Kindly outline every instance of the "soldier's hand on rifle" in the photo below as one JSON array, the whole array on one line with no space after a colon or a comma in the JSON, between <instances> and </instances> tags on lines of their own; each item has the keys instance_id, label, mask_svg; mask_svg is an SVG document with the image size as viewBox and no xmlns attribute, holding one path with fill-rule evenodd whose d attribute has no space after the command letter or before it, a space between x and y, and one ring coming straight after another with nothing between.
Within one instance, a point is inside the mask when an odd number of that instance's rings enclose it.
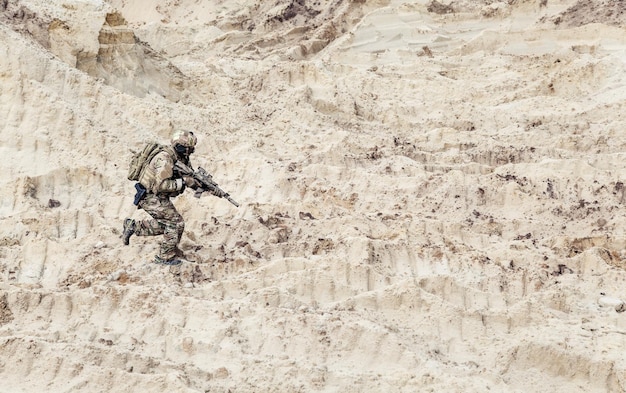
<instances>
[{"instance_id":1,"label":"soldier's hand on rifle","mask_svg":"<svg viewBox=\"0 0 626 393\"><path fill-rule=\"evenodd\" d=\"M199 183L191 176L184 176L182 177L184 182L187 187L194 189L199 187Z\"/></svg>"}]
</instances>

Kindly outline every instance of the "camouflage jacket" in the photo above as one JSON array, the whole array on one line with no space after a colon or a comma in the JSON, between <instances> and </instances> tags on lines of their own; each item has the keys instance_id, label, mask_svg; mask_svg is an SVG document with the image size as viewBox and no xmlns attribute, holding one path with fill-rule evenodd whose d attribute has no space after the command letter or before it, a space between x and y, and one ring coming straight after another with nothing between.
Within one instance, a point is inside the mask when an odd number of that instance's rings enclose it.
<instances>
[{"instance_id":1,"label":"camouflage jacket","mask_svg":"<svg viewBox=\"0 0 626 393\"><path fill-rule=\"evenodd\" d=\"M184 183L183 179L175 174L174 169L174 163L178 160L178 156L171 146L166 146L164 150L155 155L147 165L138 181L150 192L156 194L162 194L172 196L176 196L183 192L184 188Z\"/></svg>"}]
</instances>

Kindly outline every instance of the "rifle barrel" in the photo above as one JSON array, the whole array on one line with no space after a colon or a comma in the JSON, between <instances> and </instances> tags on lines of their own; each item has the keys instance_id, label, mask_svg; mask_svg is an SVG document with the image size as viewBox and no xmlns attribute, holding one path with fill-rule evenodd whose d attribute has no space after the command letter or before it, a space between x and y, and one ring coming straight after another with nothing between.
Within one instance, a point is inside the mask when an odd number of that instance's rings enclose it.
<instances>
[{"instance_id":1,"label":"rifle barrel","mask_svg":"<svg viewBox=\"0 0 626 393\"><path fill-rule=\"evenodd\" d=\"M225 198L231 203L237 207L239 207L239 204L235 201L229 196Z\"/></svg>"}]
</instances>

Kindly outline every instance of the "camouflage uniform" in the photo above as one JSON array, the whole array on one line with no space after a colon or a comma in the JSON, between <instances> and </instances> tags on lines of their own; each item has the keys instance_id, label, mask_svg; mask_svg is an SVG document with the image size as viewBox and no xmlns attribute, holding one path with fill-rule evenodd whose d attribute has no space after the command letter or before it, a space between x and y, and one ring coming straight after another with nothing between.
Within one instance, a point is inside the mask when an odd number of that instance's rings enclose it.
<instances>
[{"instance_id":1,"label":"camouflage uniform","mask_svg":"<svg viewBox=\"0 0 626 393\"><path fill-rule=\"evenodd\" d=\"M182 179L174 179L173 167L177 158L176 153L172 148L168 147L153 158L138 181L148 190L146 197L139 202L138 208L142 209L153 218L136 222L135 236L151 236L164 235L160 248L159 257L166 261L173 259L184 230L184 219L176 209L170 198L181 194L185 186Z\"/></svg>"},{"instance_id":2,"label":"camouflage uniform","mask_svg":"<svg viewBox=\"0 0 626 393\"><path fill-rule=\"evenodd\" d=\"M127 219L124 224L124 242L128 245L128 239L133 234L140 236L152 236L163 235L159 253L155 258L155 262L162 263L170 261L180 262L175 260L178 244L182 236L185 224L183 218L176 209L170 198L180 195L185 190L185 181L181 178L175 177L174 168L175 162L179 160L190 166L188 155L192 152L196 142L195 136L191 133L185 138L181 138L179 134L175 134L171 146L166 146L147 163L145 168L140 175L139 181L147 190L146 195L138 204L138 208L142 209L153 218L138 221ZM180 154L173 148L182 139L189 149L186 154Z\"/></svg>"}]
</instances>

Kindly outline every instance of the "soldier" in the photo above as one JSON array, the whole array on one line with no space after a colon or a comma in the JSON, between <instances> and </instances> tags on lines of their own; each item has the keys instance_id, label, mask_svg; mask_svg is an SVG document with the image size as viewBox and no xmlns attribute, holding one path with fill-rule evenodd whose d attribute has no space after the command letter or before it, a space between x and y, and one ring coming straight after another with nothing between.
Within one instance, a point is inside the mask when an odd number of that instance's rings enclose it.
<instances>
[{"instance_id":1,"label":"soldier","mask_svg":"<svg viewBox=\"0 0 626 393\"><path fill-rule=\"evenodd\" d=\"M180 252L178 245L184 230L184 220L173 204L171 198L180 195L186 187L197 188L199 183L191 176L182 176L174 170L174 166L177 161L182 161L185 165L190 166L189 157L194 151L197 140L196 136L190 131L178 130L172 135L171 146L162 146L160 151L150 160L145 165L138 180L145 190L145 195L138 197L137 206L149 214L153 218L139 221L129 218L125 219L123 225L123 240L125 245L129 244L130 237L134 234L138 236L152 236L163 235L159 254L155 256L154 262L158 264L171 265L178 265L183 262L176 257Z\"/></svg>"}]
</instances>

